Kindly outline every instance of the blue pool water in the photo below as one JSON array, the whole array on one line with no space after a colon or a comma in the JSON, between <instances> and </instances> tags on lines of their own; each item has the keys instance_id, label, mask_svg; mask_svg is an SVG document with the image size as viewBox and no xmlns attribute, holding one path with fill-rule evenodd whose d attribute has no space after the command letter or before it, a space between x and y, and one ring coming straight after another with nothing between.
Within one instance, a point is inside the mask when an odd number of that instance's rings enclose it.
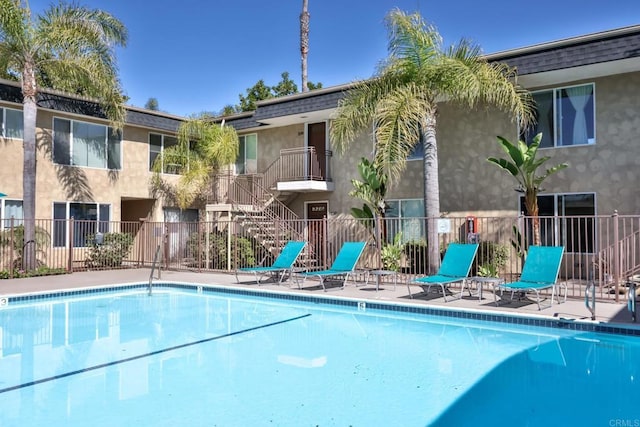
<instances>
[{"instance_id":1,"label":"blue pool water","mask_svg":"<svg viewBox=\"0 0 640 427\"><path fill-rule=\"evenodd\" d=\"M640 338L433 316L225 294L168 288L155 290L151 297L140 289L11 303L0 309L0 426L421 426L570 425L617 426L640 422L639 384Z\"/></svg>"}]
</instances>

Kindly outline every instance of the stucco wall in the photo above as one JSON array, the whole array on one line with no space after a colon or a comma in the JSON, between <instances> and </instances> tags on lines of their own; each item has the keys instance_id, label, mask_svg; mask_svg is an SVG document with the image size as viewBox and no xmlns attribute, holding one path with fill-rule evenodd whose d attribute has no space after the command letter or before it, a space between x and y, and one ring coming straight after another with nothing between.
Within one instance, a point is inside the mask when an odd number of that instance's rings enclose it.
<instances>
[{"instance_id":1,"label":"stucco wall","mask_svg":"<svg viewBox=\"0 0 640 427\"><path fill-rule=\"evenodd\" d=\"M122 155L122 170L113 170L55 165L51 158L53 117L65 118L100 124L108 123L83 117L76 117L39 109L37 117L37 136L38 144L37 163L36 214L37 218L52 218L53 202L93 202L111 205L111 220L121 220L121 198L146 199L152 198L149 185L152 174L149 170L149 151L148 138L149 130L139 128L125 127L121 149ZM22 199L22 140L1 140L0 145L0 158L12 166L0 168L0 179L2 180L3 192L7 193L9 198ZM162 220L162 202L156 204L150 219ZM175 182L177 177L166 175L168 179Z\"/></svg>"},{"instance_id":2,"label":"stucco wall","mask_svg":"<svg viewBox=\"0 0 640 427\"><path fill-rule=\"evenodd\" d=\"M640 195L637 183L640 179L640 114L638 114L640 94L640 72L621 75L567 83L560 86L567 86L582 83L595 83L596 115L596 143L592 145L540 149L539 156L549 156L548 167L565 161L571 166L544 181L542 194L561 193L596 193L596 213L606 215L617 209L620 214L640 214ZM517 215L519 208L515 179L486 160L489 156L501 157L505 155L498 144L496 136L500 135L514 142L517 140L517 126L504 114L494 110L483 108L473 111L443 103L439 108L437 131L441 211L452 216L472 214L479 216ZM387 198L423 198L422 161L410 161L401 179L389 193Z\"/></svg>"},{"instance_id":3,"label":"stucco wall","mask_svg":"<svg viewBox=\"0 0 640 427\"><path fill-rule=\"evenodd\" d=\"M543 193L596 193L596 214L607 215L617 209L620 214L640 214L640 200L637 182L640 178L640 72L567 83L560 86L595 82L596 118L596 141L595 145L542 149L539 154L552 157L548 165L568 161L570 167L546 180ZM437 125L441 211L452 216L474 214L479 216L512 215L518 212L518 195L514 190L516 180L486 161L487 156L504 156L496 141L496 135L501 135L513 141L517 138L516 126L505 115L490 109L471 111L444 103L440 108ZM39 109L37 123L39 144L37 187L37 217L50 219L53 201L95 202L112 204L112 220L120 220L121 199L153 199L150 188L148 129L125 127L122 148L123 169L118 171L54 165L50 158L53 112ZM357 165L361 157L371 157L373 147L370 132L365 132L343 153L338 153L330 142L332 153L331 168L335 192L299 193L289 199L290 206L300 217L304 217L304 203L311 201L328 201L330 213L348 213L351 207L362 205L347 194L352 190L351 179L358 177ZM261 173L278 157L282 148L305 147L305 124L287 126L258 129L258 169ZM22 140L0 139L0 173L1 191L7 193L9 198L22 199ZM409 161L401 178L393 185L388 194L388 199L423 198L422 161ZM161 221L164 202L160 201L153 208L152 219ZM105 124L101 121L55 113L55 116ZM0 103L4 107L21 108L14 104ZM165 175L169 180L176 181L178 176Z\"/></svg>"}]
</instances>

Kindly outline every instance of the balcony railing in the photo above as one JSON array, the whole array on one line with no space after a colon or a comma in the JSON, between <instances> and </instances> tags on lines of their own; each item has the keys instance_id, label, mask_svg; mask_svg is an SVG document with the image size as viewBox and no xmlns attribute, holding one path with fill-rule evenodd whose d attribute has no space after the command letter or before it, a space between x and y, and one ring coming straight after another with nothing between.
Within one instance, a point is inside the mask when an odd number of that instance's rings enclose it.
<instances>
[{"instance_id":1,"label":"balcony railing","mask_svg":"<svg viewBox=\"0 0 640 427\"><path fill-rule=\"evenodd\" d=\"M331 181L330 164L329 160L332 156L332 152L318 153L314 147L283 149L280 153L280 157L269 167L265 173L265 182L269 188L278 182L305 181Z\"/></svg>"}]
</instances>

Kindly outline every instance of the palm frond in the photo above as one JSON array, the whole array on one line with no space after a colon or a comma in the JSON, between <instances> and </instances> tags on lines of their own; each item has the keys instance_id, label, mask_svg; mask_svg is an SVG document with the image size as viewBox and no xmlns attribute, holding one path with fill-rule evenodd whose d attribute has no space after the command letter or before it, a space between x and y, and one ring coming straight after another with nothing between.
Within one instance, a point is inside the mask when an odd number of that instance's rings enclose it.
<instances>
[{"instance_id":1,"label":"palm frond","mask_svg":"<svg viewBox=\"0 0 640 427\"><path fill-rule=\"evenodd\" d=\"M374 119L376 107L379 100L385 97L388 92L393 88L393 83L380 78L371 80L356 82L343 99L339 101L338 106L333 118L330 129L330 138L336 149L339 153L344 153L349 145L363 132L371 128Z\"/></svg>"},{"instance_id":2,"label":"palm frond","mask_svg":"<svg viewBox=\"0 0 640 427\"><path fill-rule=\"evenodd\" d=\"M418 13L408 14L397 9L395 9L387 15L386 20L389 40L388 47L388 52L390 57L406 59L409 66L419 69L439 56L441 52L442 38L437 30L432 26L428 25Z\"/></svg>"},{"instance_id":3,"label":"palm frond","mask_svg":"<svg viewBox=\"0 0 640 427\"><path fill-rule=\"evenodd\" d=\"M406 166L406 160L420 140L421 125L425 115L431 108L422 95L420 88L415 85L410 84L405 86L398 87L394 93L390 94L378 103L375 118L376 162L382 165L384 171L394 179L398 178Z\"/></svg>"},{"instance_id":4,"label":"palm frond","mask_svg":"<svg viewBox=\"0 0 640 427\"><path fill-rule=\"evenodd\" d=\"M29 33L27 29L29 24L28 15L29 11L25 8L21 7L20 2L15 0L0 0L0 41L9 41L18 42L18 44L23 44L22 48L26 47Z\"/></svg>"}]
</instances>

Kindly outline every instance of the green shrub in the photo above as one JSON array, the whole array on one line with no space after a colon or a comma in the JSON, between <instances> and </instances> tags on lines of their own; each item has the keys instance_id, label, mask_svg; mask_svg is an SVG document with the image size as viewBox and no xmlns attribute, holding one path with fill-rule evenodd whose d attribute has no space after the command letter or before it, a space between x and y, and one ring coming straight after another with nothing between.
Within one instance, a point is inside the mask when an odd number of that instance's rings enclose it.
<instances>
[{"instance_id":1,"label":"green shrub","mask_svg":"<svg viewBox=\"0 0 640 427\"><path fill-rule=\"evenodd\" d=\"M384 245L381 250L381 258L384 270L399 271L400 267L400 263L403 252L402 233L399 232L395 235L393 243Z\"/></svg>"},{"instance_id":2,"label":"green shrub","mask_svg":"<svg viewBox=\"0 0 640 427\"><path fill-rule=\"evenodd\" d=\"M14 253L13 266L15 270L22 268L22 261L25 244L24 241L24 225L19 225L0 232L0 248L12 248ZM44 249L50 245L50 234L43 228L36 226L35 230L36 260L36 265L40 267L44 266L44 259L46 255Z\"/></svg>"},{"instance_id":3,"label":"green shrub","mask_svg":"<svg viewBox=\"0 0 640 427\"><path fill-rule=\"evenodd\" d=\"M231 255L232 259L231 266L232 269L243 267L256 265L256 252L253 247L258 247L254 241L243 237L231 236ZM209 265L204 267L215 269L223 270L227 269L227 233L224 231L216 231L209 233L209 244L208 251ZM187 247L191 255L196 259L198 258L198 248L200 244L201 252L199 256L204 266L207 258L206 239L205 233L200 233L200 239L198 233L192 233L187 242Z\"/></svg>"},{"instance_id":4,"label":"green shrub","mask_svg":"<svg viewBox=\"0 0 640 427\"><path fill-rule=\"evenodd\" d=\"M509 247L506 245L490 241L481 241L478 251L476 262L478 267L477 269L478 275L488 277L496 277L499 275L500 271L507 263L509 259Z\"/></svg>"},{"instance_id":5,"label":"green shrub","mask_svg":"<svg viewBox=\"0 0 640 427\"><path fill-rule=\"evenodd\" d=\"M13 278L20 278L35 277L53 275L67 274L69 272L63 268L50 268L45 266L41 266L36 269L27 271L21 270L14 270L13 274ZM9 271L5 270L0 270L0 279L9 279L10 275Z\"/></svg>"},{"instance_id":6,"label":"green shrub","mask_svg":"<svg viewBox=\"0 0 640 427\"><path fill-rule=\"evenodd\" d=\"M90 268L111 267L120 267L128 254L133 244L133 236L128 233L105 233L102 237L102 244L97 243L95 235L90 236L87 243L90 249L85 260L85 265Z\"/></svg>"}]
</instances>

